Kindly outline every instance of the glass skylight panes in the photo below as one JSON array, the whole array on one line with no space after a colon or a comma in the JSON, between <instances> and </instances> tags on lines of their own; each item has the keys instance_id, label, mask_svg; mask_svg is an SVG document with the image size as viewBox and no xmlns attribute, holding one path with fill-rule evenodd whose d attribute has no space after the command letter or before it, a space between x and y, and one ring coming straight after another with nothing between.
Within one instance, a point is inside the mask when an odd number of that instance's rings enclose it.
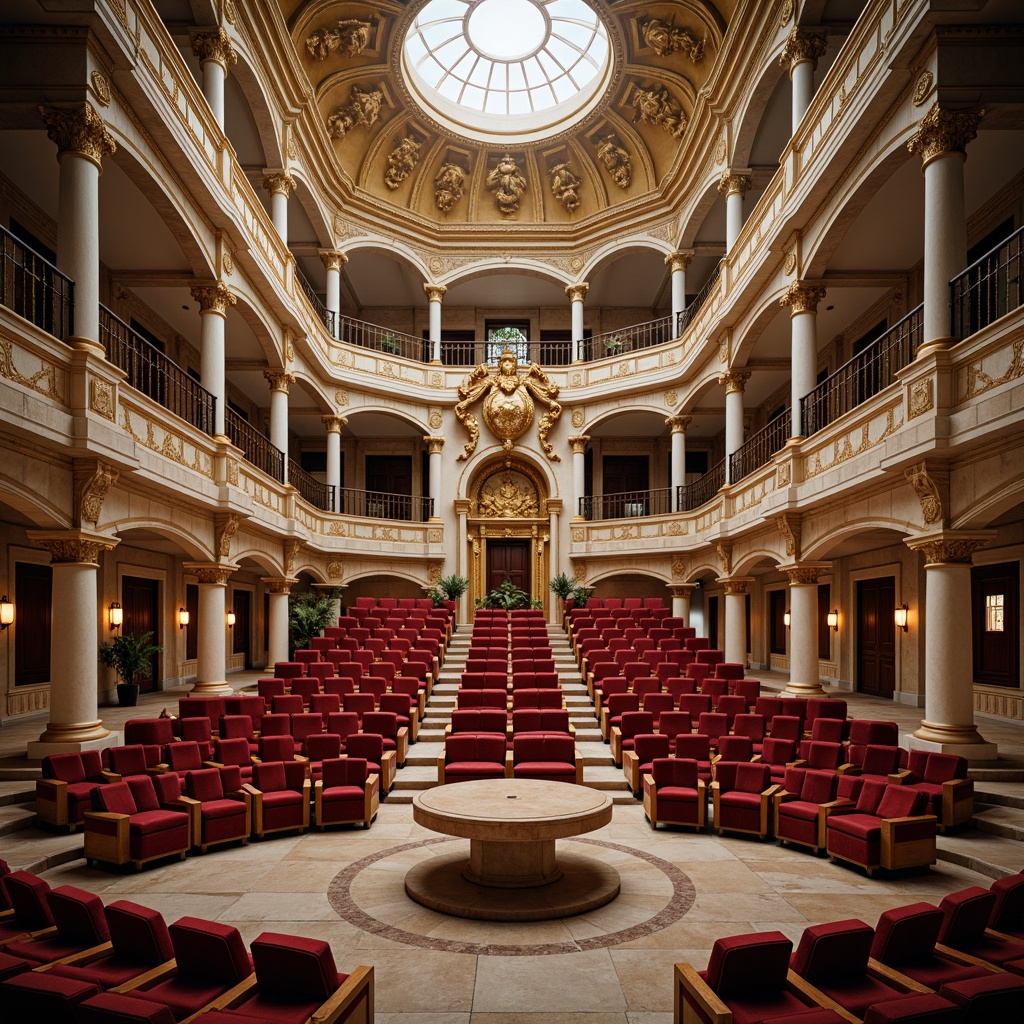
<instances>
[{"instance_id":1,"label":"glass skylight panes","mask_svg":"<svg viewBox=\"0 0 1024 1024\"><path fill-rule=\"evenodd\" d=\"M485 136L523 135L524 131L538 137L555 130L569 118L587 111L609 79L611 50L606 30L595 11L582 0L430 0L418 13L408 31L403 50L403 65L407 81L420 100L449 125Z\"/></svg>"}]
</instances>

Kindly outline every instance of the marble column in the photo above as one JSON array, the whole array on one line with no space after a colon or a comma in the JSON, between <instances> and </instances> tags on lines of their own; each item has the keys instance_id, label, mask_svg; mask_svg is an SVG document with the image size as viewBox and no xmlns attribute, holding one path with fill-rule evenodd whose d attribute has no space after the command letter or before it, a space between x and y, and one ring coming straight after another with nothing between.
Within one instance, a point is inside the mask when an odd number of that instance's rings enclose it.
<instances>
[{"instance_id":1,"label":"marble column","mask_svg":"<svg viewBox=\"0 0 1024 1024\"><path fill-rule=\"evenodd\" d=\"M589 284L584 282L565 287L565 292L571 302L571 336L574 355L575 360L583 360L585 355L584 348L584 300L589 290Z\"/></svg>"},{"instance_id":2,"label":"marble column","mask_svg":"<svg viewBox=\"0 0 1024 1024\"><path fill-rule=\"evenodd\" d=\"M909 152L921 155L925 187L924 262L923 279L923 343L947 345L958 339L951 339L950 280L967 269L967 237L964 186L964 167L967 144L975 138L982 113L968 110L949 111L935 104L923 118L919 130L908 143Z\"/></svg>"},{"instance_id":3,"label":"marble column","mask_svg":"<svg viewBox=\"0 0 1024 1024\"><path fill-rule=\"evenodd\" d=\"M320 418L326 429L326 482L328 487L332 489L333 510L339 513L344 506L341 491L342 482L341 477L341 428L349 422L344 417L331 415Z\"/></svg>"},{"instance_id":4,"label":"marble column","mask_svg":"<svg viewBox=\"0 0 1024 1024\"><path fill-rule=\"evenodd\" d=\"M270 441L283 455L283 483L287 483L289 474L289 444L288 437L289 411L288 404L290 387L295 381L294 374L281 370L266 370L263 375L270 385L271 392L270 409Z\"/></svg>"},{"instance_id":5,"label":"marble column","mask_svg":"<svg viewBox=\"0 0 1024 1024\"><path fill-rule=\"evenodd\" d=\"M968 533L940 531L930 535L905 539L908 546L924 555L924 614L918 617L923 624L923 657L925 716L920 726L908 739L912 747L926 750L956 753L973 760L994 760L997 756L996 744L984 740L975 725L974 716L971 581L972 554L995 537L994 531Z\"/></svg>"},{"instance_id":6,"label":"marble column","mask_svg":"<svg viewBox=\"0 0 1024 1024\"><path fill-rule=\"evenodd\" d=\"M581 511L581 500L585 495L585 452L590 439L590 435L569 436L568 441L572 449L573 493L573 504L571 521L578 521L584 518Z\"/></svg>"},{"instance_id":7,"label":"marble column","mask_svg":"<svg viewBox=\"0 0 1024 1024\"><path fill-rule=\"evenodd\" d=\"M455 509L457 517L457 555L456 559L457 573L470 580L472 590L473 577L471 560L469 555L468 518L472 502L467 499L461 498L455 500ZM456 622L467 622L468 617L470 590L458 599L457 606L457 617Z\"/></svg>"},{"instance_id":8,"label":"marble column","mask_svg":"<svg viewBox=\"0 0 1024 1024\"><path fill-rule=\"evenodd\" d=\"M110 744L110 734L98 716L98 632L102 626L98 598L98 565L100 554L116 547L119 539L85 530L29 531L30 540L50 550L52 570L52 596L49 713L48 722L38 741L28 744L28 756L36 760L49 754L100 748Z\"/></svg>"},{"instance_id":9,"label":"marble column","mask_svg":"<svg viewBox=\"0 0 1024 1024\"><path fill-rule=\"evenodd\" d=\"M683 511L685 504L681 490L685 486L686 446L686 430L692 420L692 416L674 416L666 419L665 423L671 427L671 442L670 467L671 507L677 511Z\"/></svg>"},{"instance_id":10,"label":"marble column","mask_svg":"<svg viewBox=\"0 0 1024 1024\"><path fill-rule=\"evenodd\" d=\"M679 318L686 307L686 272L695 254L694 250L677 250L667 255L664 259L664 264L670 268L671 306L672 314L672 335L677 336L681 333L679 327Z\"/></svg>"},{"instance_id":11,"label":"marble column","mask_svg":"<svg viewBox=\"0 0 1024 1024\"><path fill-rule=\"evenodd\" d=\"M717 189L726 196L726 255L731 251L742 228L744 220L743 207L743 197L752 185L752 172L748 169L739 170L731 169L723 173Z\"/></svg>"},{"instance_id":12,"label":"marble column","mask_svg":"<svg viewBox=\"0 0 1024 1024\"><path fill-rule=\"evenodd\" d=\"M71 109L40 107L40 113L46 124L48 136L58 147L59 175L57 224L57 267L74 282L74 334L66 340L77 347L103 347L99 326L100 283L98 183L104 156L113 154L117 147L102 118L88 102Z\"/></svg>"},{"instance_id":13,"label":"marble column","mask_svg":"<svg viewBox=\"0 0 1024 1024\"><path fill-rule=\"evenodd\" d=\"M806 563L779 567L789 577L791 623L790 628L790 680L782 695L808 697L823 697L827 695L821 685L818 652L818 581L821 574L831 568L830 563Z\"/></svg>"},{"instance_id":14,"label":"marble column","mask_svg":"<svg viewBox=\"0 0 1024 1024\"><path fill-rule=\"evenodd\" d=\"M225 334L227 309L236 303L236 298L223 282L212 285L191 287L191 297L200 304L200 337L201 359L200 369L202 386L215 397L214 434L225 435L226 409Z\"/></svg>"},{"instance_id":15,"label":"marble column","mask_svg":"<svg viewBox=\"0 0 1024 1024\"><path fill-rule=\"evenodd\" d=\"M725 587L725 643L724 654L726 662L747 665L746 619L746 598L749 585L754 582L754 577L732 577L717 580Z\"/></svg>"},{"instance_id":16,"label":"marble column","mask_svg":"<svg viewBox=\"0 0 1024 1024\"><path fill-rule=\"evenodd\" d=\"M435 436L424 436L423 441L428 445L428 469L429 479L428 483L429 495L433 500L432 521L437 521L441 519L440 513L442 493L442 451L445 441L445 437Z\"/></svg>"},{"instance_id":17,"label":"marble column","mask_svg":"<svg viewBox=\"0 0 1024 1024\"><path fill-rule=\"evenodd\" d=\"M725 483L732 483L732 456L742 447L744 431L744 411L743 400L745 385L751 375L749 371L730 370L719 377L719 383L724 386L726 391L725 406Z\"/></svg>"},{"instance_id":18,"label":"marble column","mask_svg":"<svg viewBox=\"0 0 1024 1024\"><path fill-rule=\"evenodd\" d=\"M270 193L270 214L273 225L282 243L287 247L288 241L288 199L296 187L296 182L291 176L284 172L267 172L263 180L263 186Z\"/></svg>"},{"instance_id":19,"label":"marble column","mask_svg":"<svg viewBox=\"0 0 1024 1024\"><path fill-rule=\"evenodd\" d=\"M797 281L791 284L786 294L780 300L780 305L790 309L791 323L791 438L803 437L805 426L802 421L801 400L816 387L817 365L816 319L817 305L827 292L823 286Z\"/></svg>"},{"instance_id":20,"label":"marble column","mask_svg":"<svg viewBox=\"0 0 1024 1024\"><path fill-rule=\"evenodd\" d=\"M674 584L669 586L672 602L671 609L673 617L684 619L686 625L689 626L690 618L691 595L697 584Z\"/></svg>"},{"instance_id":21,"label":"marble column","mask_svg":"<svg viewBox=\"0 0 1024 1024\"><path fill-rule=\"evenodd\" d=\"M431 347L431 362L441 364L442 299L447 290L445 286L424 284L424 290L428 299L428 336Z\"/></svg>"},{"instance_id":22,"label":"marble column","mask_svg":"<svg viewBox=\"0 0 1024 1024\"><path fill-rule=\"evenodd\" d=\"M319 255L326 272L325 306L330 316L331 322L327 325L330 335L336 339L340 338L341 294L341 268L349 261L345 253L334 250L321 250Z\"/></svg>"},{"instance_id":23,"label":"marble column","mask_svg":"<svg viewBox=\"0 0 1024 1024\"><path fill-rule=\"evenodd\" d=\"M261 579L267 588L268 598L268 635L267 670L272 670L276 662L289 660L289 598L291 587L299 580L289 577L269 577Z\"/></svg>"},{"instance_id":24,"label":"marble column","mask_svg":"<svg viewBox=\"0 0 1024 1024\"><path fill-rule=\"evenodd\" d=\"M788 70L792 85L791 100L791 133L795 134L813 98L814 92L814 76L818 59L823 56L826 50L826 36L821 33L812 33L800 28L794 28L790 33L779 60L780 65Z\"/></svg>"},{"instance_id":25,"label":"marble column","mask_svg":"<svg viewBox=\"0 0 1024 1024\"><path fill-rule=\"evenodd\" d=\"M549 520L549 566L551 575L557 574L560 559L559 534L558 530L559 520L562 508L562 501L558 499L548 499L547 504ZM560 624L562 620L562 601L549 588L549 622L553 624Z\"/></svg>"},{"instance_id":26,"label":"marble column","mask_svg":"<svg viewBox=\"0 0 1024 1024\"><path fill-rule=\"evenodd\" d=\"M202 72L202 90L218 125L223 131L225 124L224 101L225 85L228 67L237 63L237 55L231 45L227 32L221 27L212 32L200 31L193 35L191 41L194 55L200 59Z\"/></svg>"},{"instance_id":27,"label":"marble column","mask_svg":"<svg viewBox=\"0 0 1024 1024\"><path fill-rule=\"evenodd\" d=\"M227 644L226 601L226 585L229 578L237 569L238 565L219 563L191 563L185 562L184 571L195 573L199 586L197 653L197 680L191 695L199 696L230 695L234 689L226 682Z\"/></svg>"}]
</instances>

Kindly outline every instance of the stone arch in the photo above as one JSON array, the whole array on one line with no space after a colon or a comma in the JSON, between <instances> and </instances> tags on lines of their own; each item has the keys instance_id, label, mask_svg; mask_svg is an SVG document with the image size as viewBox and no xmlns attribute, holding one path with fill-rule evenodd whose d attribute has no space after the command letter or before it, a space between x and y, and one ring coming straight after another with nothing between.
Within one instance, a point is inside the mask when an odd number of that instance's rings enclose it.
<instances>
[{"instance_id":1,"label":"stone arch","mask_svg":"<svg viewBox=\"0 0 1024 1024\"><path fill-rule=\"evenodd\" d=\"M64 506L59 505L48 497L39 494L17 481L6 475L0 475L0 503L6 505L28 519L34 528L51 529L63 529L71 526L70 516L63 510Z\"/></svg>"},{"instance_id":2,"label":"stone arch","mask_svg":"<svg viewBox=\"0 0 1024 1024\"><path fill-rule=\"evenodd\" d=\"M239 563L246 561L252 562L268 576L282 577L286 575L281 561L264 549L252 546L236 551L232 556L232 561Z\"/></svg>"},{"instance_id":3,"label":"stone arch","mask_svg":"<svg viewBox=\"0 0 1024 1024\"><path fill-rule=\"evenodd\" d=\"M212 546L206 541L183 527L173 519L125 517L127 518L112 521L108 524L121 538L129 539L125 536L137 531L154 533L176 544L188 559L196 561L216 561L216 555Z\"/></svg>"},{"instance_id":4,"label":"stone arch","mask_svg":"<svg viewBox=\"0 0 1024 1024\"><path fill-rule=\"evenodd\" d=\"M903 519L866 516L833 527L818 537L808 538L805 533L803 540L802 560L810 561L827 560L835 547L845 541L869 531L880 530L889 531L895 534L893 541L900 541L915 530L914 525Z\"/></svg>"}]
</instances>

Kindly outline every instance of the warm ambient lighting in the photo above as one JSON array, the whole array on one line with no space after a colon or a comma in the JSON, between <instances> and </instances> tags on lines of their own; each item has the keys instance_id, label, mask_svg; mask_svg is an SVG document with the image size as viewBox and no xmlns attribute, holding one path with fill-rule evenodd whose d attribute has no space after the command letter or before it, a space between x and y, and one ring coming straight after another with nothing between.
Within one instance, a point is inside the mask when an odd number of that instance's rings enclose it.
<instances>
[{"instance_id":1,"label":"warm ambient lighting","mask_svg":"<svg viewBox=\"0 0 1024 1024\"><path fill-rule=\"evenodd\" d=\"M827 616L827 625L835 631L838 631L838 627L839 615L837 610L831 610Z\"/></svg>"},{"instance_id":2,"label":"warm ambient lighting","mask_svg":"<svg viewBox=\"0 0 1024 1024\"><path fill-rule=\"evenodd\" d=\"M0 630L5 630L14 622L14 605L5 594L0 601Z\"/></svg>"},{"instance_id":3,"label":"warm ambient lighting","mask_svg":"<svg viewBox=\"0 0 1024 1024\"><path fill-rule=\"evenodd\" d=\"M115 601L109 606L109 627L111 631L116 631L121 628L123 621L123 610L121 604Z\"/></svg>"},{"instance_id":4,"label":"warm ambient lighting","mask_svg":"<svg viewBox=\"0 0 1024 1024\"><path fill-rule=\"evenodd\" d=\"M227 611L227 622L228 628L232 628L236 621L236 615L234 611Z\"/></svg>"},{"instance_id":5,"label":"warm ambient lighting","mask_svg":"<svg viewBox=\"0 0 1024 1024\"><path fill-rule=\"evenodd\" d=\"M184 629L189 624L190 618L189 612L183 607L179 609L178 618L179 629Z\"/></svg>"},{"instance_id":6,"label":"warm ambient lighting","mask_svg":"<svg viewBox=\"0 0 1024 1024\"><path fill-rule=\"evenodd\" d=\"M790 629L791 623L791 613L788 609L784 614L783 618L785 627Z\"/></svg>"},{"instance_id":7,"label":"warm ambient lighting","mask_svg":"<svg viewBox=\"0 0 1024 1024\"><path fill-rule=\"evenodd\" d=\"M894 610L894 618L896 627L901 629L906 633L908 630L908 606L904 604Z\"/></svg>"}]
</instances>

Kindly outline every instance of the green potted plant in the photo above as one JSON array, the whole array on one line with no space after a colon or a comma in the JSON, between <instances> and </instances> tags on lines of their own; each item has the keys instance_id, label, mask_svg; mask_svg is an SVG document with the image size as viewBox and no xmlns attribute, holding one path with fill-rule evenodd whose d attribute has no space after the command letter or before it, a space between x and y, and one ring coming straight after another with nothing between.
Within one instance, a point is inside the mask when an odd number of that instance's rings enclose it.
<instances>
[{"instance_id":1,"label":"green potted plant","mask_svg":"<svg viewBox=\"0 0 1024 1024\"><path fill-rule=\"evenodd\" d=\"M380 340L380 351L392 354L401 354L401 346L399 340L392 334L387 334Z\"/></svg>"},{"instance_id":2,"label":"green potted plant","mask_svg":"<svg viewBox=\"0 0 1024 1024\"><path fill-rule=\"evenodd\" d=\"M570 598L572 602L572 607L577 608L582 608L586 607L590 593L590 589L582 585L578 585L574 587Z\"/></svg>"},{"instance_id":3,"label":"green potted plant","mask_svg":"<svg viewBox=\"0 0 1024 1024\"><path fill-rule=\"evenodd\" d=\"M456 573L440 578L437 584L437 590L443 594L445 599L444 603L451 611L455 611L455 603L469 588L469 579Z\"/></svg>"},{"instance_id":4,"label":"green potted plant","mask_svg":"<svg viewBox=\"0 0 1024 1024\"><path fill-rule=\"evenodd\" d=\"M615 335L610 338L606 339L604 343L607 355L616 355L625 351L626 347L626 342L620 335Z\"/></svg>"},{"instance_id":5,"label":"green potted plant","mask_svg":"<svg viewBox=\"0 0 1024 1024\"><path fill-rule=\"evenodd\" d=\"M138 679L150 676L152 672L151 658L153 654L161 653L163 648L150 642L154 635L153 631L148 631L137 636L133 634L120 635L100 645L98 652L100 661L103 665L114 669L119 680L116 686L119 706L133 706L137 704L140 688Z\"/></svg>"},{"instance_id":6,"label":"green potted plant","mask_svg":"<svg viewBox=\"0 0 1024 1024\"><path fill-rule=\"evenodd\" d=\"M511 610L530 607L530 599L526 592L514 584L507 576L499 586L493 589L475 603L478 608Z\"/></svg>"},{"instance_id":7,"label":"green potted plant","mask_svg":"<svg viewBox=\"0 0 1024 1024\"><path fill-rule=\"evenodd\" d=\"M302 594L289 600L289 627L292 653L296 649L306 648L313 636L318 636L330 622L332 611L332 598L326 594Z\"/></svg>"}]
</instances>

